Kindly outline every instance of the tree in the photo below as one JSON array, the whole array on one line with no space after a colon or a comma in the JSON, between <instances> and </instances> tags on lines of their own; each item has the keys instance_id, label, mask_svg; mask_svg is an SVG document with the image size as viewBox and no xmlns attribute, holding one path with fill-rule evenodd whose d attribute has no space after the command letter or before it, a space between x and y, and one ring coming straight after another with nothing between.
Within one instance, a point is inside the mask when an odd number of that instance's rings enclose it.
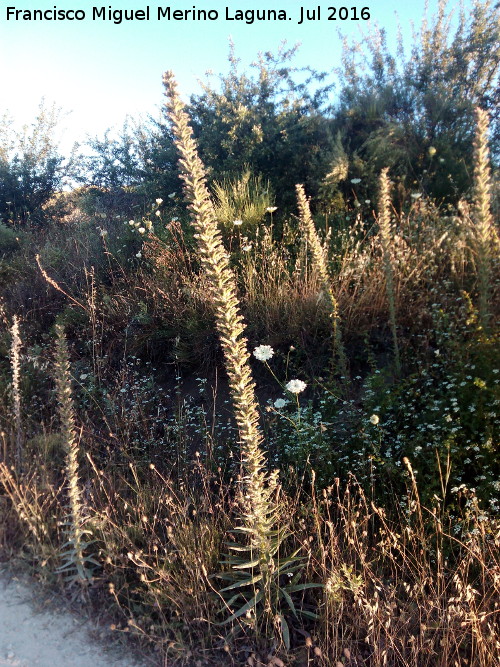
<instances>
[{"instance_id":1,"label":"tree","mask_svg":"<svg viewBox=\"0 0 500 667\"><path fill-rule=\"evenodd\" d=\"M54 195L63 185L65 176L70 175L71 159L65 161L59 154L54 132L60 120L60 111L54 105L47 109L42 100L37 117L31 126L25 126L19 131L14 130L12 120L5 114L0 121L0 218L26 225L41 226L48 218L47 206Z\"/></svg>"},{"instance_id":2,"label":"tree","mask_svg":"<svg viewBox=\"0 0 500 667\"><path fill-rule=\"evenodd\" d=\"M102 139L94 138L87 143L92 152L81 160L81 167L78 179L81 183L98 187L99 207L115 206L118 196L122 207L130 212L138 206L147 206L158 197L163 197L179 188L178 169L176 153L169 128L160 120L150 118L145 122L137 122L127 119L119 135L112 139L107 131Z\"/></svg>"},{"instance_id":3,"label":"tree","mask_svg":"<svg viewBox=\"0 0 500 667\"><path fill-rule=\"evenodd\" d=\"M319 180L326 172L329 154L334 141L323 108L330 86L323 84L325 76L308 69L299 70L289 65L297 50L281 48L276 56L270 53L260 54L258 60L252 65L255 75L239 72L239 61L231 44L228 75L219 75L217 87L209 81L204 84L202 94L192 96L188 108L202 159L208 168L210 178L220 181L240 175L250 167L254 174L270 182L279 206L295 207L295 183L304 183L311 194L317 194ZM304 79L302 83L296 83L300 76Z\"/></svg>"},{"instance_id":4,"label":"tree","mask_svg":"<svg viewBox=\"0 0 500 667\"><path fill-rule=\"evenodd\" d=\"M401 197L411 190L422 189L439 201L456 201L471 186L471 150L474 132L474 107L479 106L490 113L492 154L497 164L500 157L500 97L499 78L500 56L500 30L498 8L489 0L477 0L467 16L463 6L457 15L449 11L445 0L440 1L436 15L429 22L426 17L414 35L411 51L407 55L401 41L396 56L392 55L387 47L385 30L374 28L362 45L344 43L342 66L338 72L341 84L340 96L335 115L335 126L341 133L343 147L349 158L349 176L362 179L366 196L374 189L378 175L384 167L390 167L391 176L398 181Z\"/></svg>"}]
</instances>

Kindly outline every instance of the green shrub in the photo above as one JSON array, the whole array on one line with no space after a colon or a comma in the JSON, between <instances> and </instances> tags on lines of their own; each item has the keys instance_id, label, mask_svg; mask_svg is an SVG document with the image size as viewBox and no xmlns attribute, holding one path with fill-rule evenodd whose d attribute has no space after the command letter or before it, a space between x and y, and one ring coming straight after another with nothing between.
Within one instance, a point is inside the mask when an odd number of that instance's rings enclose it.
<instances>
[{"instance_id":1,"label":"green shrub","mask_svg":"<svg viewBox=\"0 0 500 667\"><path fill-rule=\"evenodd\" d=\"M0 221L0 258L3 256L12 254L18 247L18 239L15 231Z\"/></svg>"}]
</instances>

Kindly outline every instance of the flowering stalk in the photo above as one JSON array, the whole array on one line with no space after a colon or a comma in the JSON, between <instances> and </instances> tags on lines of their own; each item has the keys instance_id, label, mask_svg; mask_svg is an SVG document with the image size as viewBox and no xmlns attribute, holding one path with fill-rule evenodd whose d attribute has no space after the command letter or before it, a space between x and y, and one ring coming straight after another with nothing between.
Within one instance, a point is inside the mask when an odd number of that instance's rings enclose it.
<instances>
[{"instance_id":1,"label":"flowering stalk","mask_svg":"<svg viewBox=\"0 0 500 667\"><path fill-rule=\"evenodd\" d=\"M494 229L491 211L491 173L489 163L489 156L487 136L488 130L488 113L484 110L477 107L476 112L477 127L474 148L474 216L477 259L477 264L479 300L479 316L482 327L487 329L489 318L488 308L489 300L492 253L492 246L496 233Z\"/></svg>"},{"instance_id":2,"label":"flowering stalk","mask_svg":"<svg viewBox=\"0 0 500 667\"><path fill-rule=\"evenodd\" d=\"M19 330L19 318L14 314L13 323L11 329L11 339L10 357L12 373L12 389L13 411L15 430L15 459L17 471L20 471L22 460L22 440L21 417L20 371L20 356L21 340Z\"/></svg>"},{"instance_id":3,"label":"flowering stalk","mask_svg":"<svg viewBox=\"0 0 500 667\"><path fill-rule=\"evenodd\" d=\"M322 288L327 298L329 308L333 326L334 354L338 359L338 363L340 371L345 381L348 381L348 374L347 361L343 344L337 300L333 292L324 252L310 212L309 202L306 197L303 185L297 183L296 188L300 219L300 221L312 255L313 263L320 278Z\"/></svg>"},{"instance_id":4,"label":"flowering stalk","mask_svg":"<svg viewBox=\"0 0 500 667\"><path fill-rule=\"evenodd\" d=\"M386 290L388 299L390 320L393 342L396 371L399 376L401 369L398 340L397 335L395 294L394 283L394 271L390 252L391 232L390 207L391 203L390 196L390 181L388 175L388 167L382 170L379 181L380 192L379 195L379 216L378 220L383 254L384 270L386 278Z\"/></svg>"},{"instance_id":5,"label":"flowering stalk","mask_svg":"<svg viewBox=\"0 0 500 667\"><path fill-rule=\"evenodd\" d=\"M72 580L81 582L89 579L91 575L86 566L86 558L83 553L86 546L85 537L82 494L79 479L78 452L78 439L73 406L70 369L67 344L63 327L56 324L55 380L61 426L61 433L66 456L66 470L69 505L68 530L68 541L66 551L62 554L63 564L59 571L64 572L76 569L76 575L70 576Z\"/></svg>"},{"instance_id":6,"label":"flowering stalk","mask_svg":"<svg viewBox=\"0 0 500 667\"><path fill-rule=\"evenodd\" d=\"M268 536L272 526L273 505L269 499L276 484L265 472L266 459L262 447L262 435L260 430L254 383L251 376L246 340L243 335L245 327L236 292L236 282L229 265L229 259L222 242L213 204L207 188L205 170L198 153L189 123L189 118L179 97L175 80L171 72L166 72L163 79L167 98L167 105L177 148L180 154L181 179L184 183L184 193L189 205L203 269L208 277L215 306L216 324L224 355L236 420L239 431L242 464L244 469L245 505L242 510L244 524L251 536L251 542L258 555L261 569L269 566L269 551Z\"/></svg>"}]
</instances>

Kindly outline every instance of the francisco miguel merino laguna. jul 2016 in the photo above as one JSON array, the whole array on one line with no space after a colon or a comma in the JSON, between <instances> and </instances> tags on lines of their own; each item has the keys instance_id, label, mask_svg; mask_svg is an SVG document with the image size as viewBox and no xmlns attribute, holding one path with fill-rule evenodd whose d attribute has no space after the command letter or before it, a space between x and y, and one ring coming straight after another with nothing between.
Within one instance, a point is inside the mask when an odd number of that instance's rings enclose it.
<instances>
[{"instance_id":1,"label":"francisco miguel merino laguna. jul 2016","mask_svg":"<svg viewBox=\"0 0 500 667\"><path fill-rule=\"evenodd\" d=\"M50 9L25 9L12 6L5 8L5 17L7 21L83 21L87 19L106 21L116 24L120 24L124 21L148 21L153 17L160 21L216 21L223 17L226 21L243 21L247 24L252 24L257 21L280 21L293 20L290 12L284 9L235 9L227 7L222 15L217 9L197 9L195 5L190 9L179 9L168 6L152 8L148 6L141 9L115 9L111 6L92 7L89 11L82 9L58 9L56 5ZM323 12L323 16L328 20L366 20L370 18L369 8L345 7L325 7ZM299 25L305 22L322 20L322 7L318 6L313 8L299 7L295 18Z\"/></svg>"}]
</instances>

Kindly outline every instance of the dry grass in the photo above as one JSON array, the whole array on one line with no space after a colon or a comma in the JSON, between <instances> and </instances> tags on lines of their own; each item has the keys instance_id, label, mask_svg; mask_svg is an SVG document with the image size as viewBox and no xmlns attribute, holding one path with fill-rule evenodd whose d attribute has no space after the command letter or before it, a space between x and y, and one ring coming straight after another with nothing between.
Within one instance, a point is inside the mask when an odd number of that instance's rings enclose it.
<instances>
[{"instance_id":1,"label":"dry grass","mask_svg":"<svg viewBox=\"0 0 500 667\"><path fill-rule=\"evenodd\" d=\"M392 360L400 355L402 381L420 365L431 378L436 359L451 357L464 341L452 325L461 322L478 349L493 359L500 304L498 257L494 255L495 221L490 216L486 167L478 168L476 202L446 216L424 197L416 198L401 216L388 220L390 204L386 193L378 224L359 215L323 237L302 196L302 217L311 224L307 246L294 219L286 222L280 235L272 224L255 224L253 238L221 234L183 111L169 78L171 112L184 162L184 179L197 239L183 222L169 219L163 229L140 240L127 227L117 241L97 233L87 247L82 234L73 246L59 234L39 252L47 285L34 265L35 248L28 241L15 261L30 263L26 282L5 289L9 315L28 291L34 306L23 313L23 343L5 315L0 347L0 545L7 554L17 553L41 575L67 586L59 571L70 517L75 559L93 568L86 600L117 633L134 637L162 665L296 665L300 667L496 667L499 663L500 523L468 483L450 490L454 462L437 460L437 493L430 493L430 480L419 478L410 461L387 461L379 457L384 425L363 415L368 385L382 406L396 377L390 376ZM290 408L283 399L258 405L241 311L249 322L251 342L276 345L276 374L305 376L308 394ZM330 448L319 455L342 452L350 427L366 446L360 465L370 472L357 480L345 468L322 489L294 446L314 447L319 433ZM331 315L340 314L346 357L362 374L352 384L352 401L338 397L338 411L328 418L318 411L333 385L330 365ZM223 400L202 376L183 394L182 364L218 366L219 337L230 382L232 423L215 409ZM277 461L292 461L296 469L276 475L267 470L263 446L279 429L279 413L290 427L287 453L275 451ZM68 350L59 335L58 386L60 425L47 362L53 357L54 321L67 325ZM499 394L494 379L483 379L478 361L469 380L484 403ZM491 425L480 453L495 452L499 441L493 416ZM367 371L376 341L383 373ZM458 438L472 411L451 416ZM63 253L83 263L77 272L60 266ZM74 494L69 513L64 458ZM117 230L115 221L99 218L98 223ZM409 439L417 434L419 417L416 413ZM449 329L437 332L438 314ZM490 245L481 255L478 238ZM477 161L485 146L477 139ZM91 224L77 216L71 224ZM298 346L296 361L288 347ZM426 409L426 394L417 396ZM316 260L310 261L311 240Z\"/></svg>"}]
</instances>

